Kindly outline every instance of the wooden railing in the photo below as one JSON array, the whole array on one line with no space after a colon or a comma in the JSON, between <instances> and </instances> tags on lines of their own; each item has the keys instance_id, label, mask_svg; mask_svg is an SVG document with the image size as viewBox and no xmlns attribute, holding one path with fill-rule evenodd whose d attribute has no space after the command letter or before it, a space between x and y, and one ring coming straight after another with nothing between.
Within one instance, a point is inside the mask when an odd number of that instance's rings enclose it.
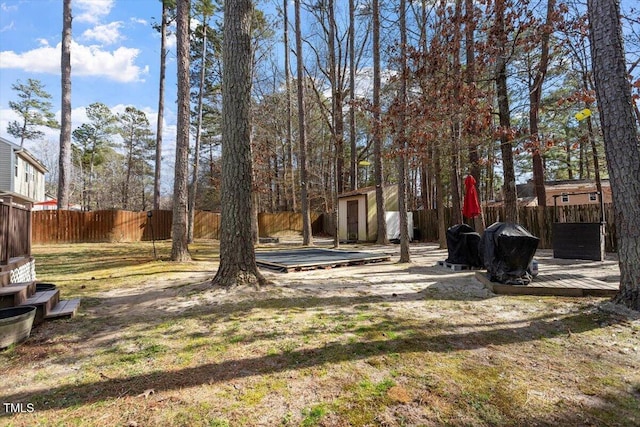
<instances>
[{"instance_id":1,"label":"wooden railing","mask_svg":"<svg viewBox=\"0 0 640 427\"><path fill-rule=\"evenodd\" d=\"M31 256L31 230L32 226L31 215L31 206L22 207L14 205L11 197L4 197L0 203L0 265L7 265L12 258Z\"/></svg>"}]
</instances>

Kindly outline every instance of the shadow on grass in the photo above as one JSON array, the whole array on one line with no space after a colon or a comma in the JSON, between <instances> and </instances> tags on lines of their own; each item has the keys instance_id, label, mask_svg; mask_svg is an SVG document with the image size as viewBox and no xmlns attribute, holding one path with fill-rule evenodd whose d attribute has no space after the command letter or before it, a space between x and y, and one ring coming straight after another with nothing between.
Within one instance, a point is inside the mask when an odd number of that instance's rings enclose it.
<instances>
[{"instance_id":1,"label":"shadow on grass","mask_svg":"<svg viewBox=\"0 0 640 427\"><path fill-rule=\"evenodd\" d=\"M558 325L558 319L539 318L525 322L518 322L517 326L505 325L485 331L455 332L462 327L454 325L445 334L440 327L433 332L416 330L404 338L378 339L358 342L340 343L333 342L317 348L286 351L277 354L213 363L169 371L159 371L130 376L126 378L107 379L86 384L70 384L30 393L17 393L1 397L6 402L32 402L42 409L57 409L93 403L125 396L136 396L148 389L160 392L210 384L223 383L234 379L261 375L357 360L388 354L419 353L442 353L483 348L491 345L498 346L507 345L545 338L551 338L566 334L569 325L572 333L579 333L598 328L598 324L582 313L562 317L562 325Z\"/></svg>"}]
</instances>

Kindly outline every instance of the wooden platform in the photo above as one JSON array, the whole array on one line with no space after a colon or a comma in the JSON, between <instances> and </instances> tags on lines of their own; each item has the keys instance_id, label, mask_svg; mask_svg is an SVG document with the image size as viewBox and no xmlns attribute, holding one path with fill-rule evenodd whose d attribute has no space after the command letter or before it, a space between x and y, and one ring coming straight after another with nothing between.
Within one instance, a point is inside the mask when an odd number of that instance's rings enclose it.
<instances>
[{"instance_id":1,"label":"wooden platform","mask_svg":"<svg viewBox=\"0 0 640 427\"><path fill-rule=\"evenodd\" d=\"M463 264L453 264L446 261L438 261L438 265L446 268L453 271L463 271L478 270L482 268L469 265Z\"/></svg>"},{"instance_id":2,"label":"wooden platform","mask_svg":"<svg viewBox=\"0 0 640 427\"><path fill-rule=\"evenodd\" d=\"M525 286L521 285L509 285L491 281L485 271L478 271L475 275L478 280L488 289L496 294L513 295L565 296L573 296L577 297L590 296L612 297L616 294L619 288L619 283L614 283L606 282L579 274L559 273L540 274L534 278L530 284Z\"/></svg>"},{"instance_id":3,"label":"wooden platform","mask_svg":"<svg viewBox=\"0 0 640 427\"><path fill-rule=\"evenodd\" d=\"M390 256L384 254L321 248L300 248L302 249L265 251L256 251L256 262L258 266L273 269L284 272L298 271L323 268L331 268L352 265L358 265L386 261L390 260Z\"/></svg>"}]
</instances>

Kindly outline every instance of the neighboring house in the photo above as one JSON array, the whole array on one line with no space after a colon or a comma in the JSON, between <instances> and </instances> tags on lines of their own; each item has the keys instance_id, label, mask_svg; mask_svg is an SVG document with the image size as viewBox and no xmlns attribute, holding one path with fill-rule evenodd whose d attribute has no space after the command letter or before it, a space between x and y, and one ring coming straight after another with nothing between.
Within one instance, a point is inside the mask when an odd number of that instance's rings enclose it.
<instances>
[{"instance_id":1,"label":"neighboring house","mask_svg":"<svg viewBox=\"0 0 640 427\"><path fill-rule=\"evenodd\" d=\"M47 171L46 167L35 158L31 153L6 139L0 137L0 198L11 196L14 203L25 205L29 203L33 203L45 200L45 174Z\"/></svg>"},{"instance_id":2,"label":"neighboring house","mask_svg":"<svg viewBox=\"0 0 640 427\"><path fill-rule=\"evenodd\" d=\"M57 210L58 206L57 199L49 194L45 194L45 198L44 201L38 202L34 204L32 210L36 211L53 210ZM77 204L68 204L68 210L74 210L78 211L82 210L81 205Z\"/></svg>"},{"instance_id":3,"label":"neighboring house","mask_svg":"<svg viewBox=\"0 0 640 427\"><path fill-rule=\"evenodd\" d=\"M594 180L559 180L557 181L545 181L546 206L554 206L554 198L556 206L573 205L600 204L600 198L597 192L596 184ZM526 184L517 185L517 193L519 201L526 206L538 206L533 180L529 180ZM604 203L612 203L611 187L608 179L601 180Z\"/></svg>"},{"instance_id":4,"label":"neighboring house","mask_svg":"<svg viewBox=\"0 0 640 427\"><path fill-rule=\"evenodd\" d=\"M375 241L377 237L377 221L376 194L375 187L371 186L340 194L338 198L338 233L340 241ZM388 239L399 239L399 218L397 185L383 186L383 195L385 203L385 207ZM412 213L408 213L409 238L413 238L413 220Z\"/></svg>"}]
</instances>

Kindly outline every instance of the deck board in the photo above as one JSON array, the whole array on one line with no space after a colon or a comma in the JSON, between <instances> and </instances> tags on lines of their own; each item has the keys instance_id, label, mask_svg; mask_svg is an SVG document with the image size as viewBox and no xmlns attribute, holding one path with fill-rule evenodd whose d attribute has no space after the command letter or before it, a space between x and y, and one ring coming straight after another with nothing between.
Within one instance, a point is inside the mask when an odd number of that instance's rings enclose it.
<instances>
[{"instance_id":1,"label":"deck board","mask_svg":"<svg viewBox=\"0 0 640 427\"><path fill-rule=\"evenodd\" d=\"M67 317L71 317L74 316L78 308L80 303L80 298L68 300L63 300L59 301L57 305L44 317L48 319Z\"/></svg>"},{"instance_id":2,"label":"deck board","mask_svg":"<svg viewBox=\"0 0 640 427\"><path fill-rule=\"evenodd\" d=\"M509 285L491 281L484 270L483 272L476 272L476 278L488 289L496 294L513 295L568 296L601 296L606 297L615 295L620 287L618 283L607 282L579 274L561 273L540 274L532 280L531 284L525 285Z\"/></svg>"},{"instance_id":3,"label":"deck board","mask_svg":"<svg viewBox=\"0 0 640 427\"><path fill-rule=\"evenodd\" d=\"M264 251L256 251L256 262L259 266L274 269L285 272L308 269L327 268L378 262L391 260L389 255L366 252L319 248Z\"/></svg>"}]
</instances>

